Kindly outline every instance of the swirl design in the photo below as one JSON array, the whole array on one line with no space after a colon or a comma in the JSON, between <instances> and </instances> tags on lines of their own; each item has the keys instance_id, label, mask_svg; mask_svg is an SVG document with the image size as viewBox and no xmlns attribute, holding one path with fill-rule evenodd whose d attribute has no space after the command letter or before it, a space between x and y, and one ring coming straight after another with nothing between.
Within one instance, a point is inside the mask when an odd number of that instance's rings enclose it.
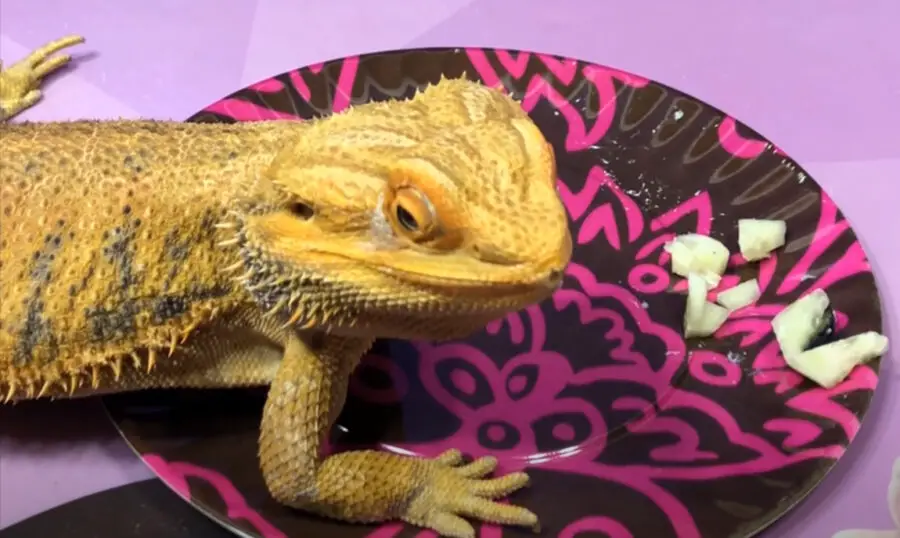
<instances>
[{"instance_id":1,"label":"swirl design","mask_svg":"<svg viewBox=\"0 0 900 538\"><path fill-rule=\"evenodd\" d=\"M515 94L553 143L559 163L559 186L577 245L565 285L550 300L495 321L468 340L448 343L380 342L353 378L337 449L373 444L387 450L433 456L452 446L473 456L496 455L504 472L528 468L536 485L515 500L540 511L548 536L669 537L752 536L807 494L841 455L856 434L877 383L877 362L857 369L845 382L830 390L818 388L787 368L771 333L770 320L788 303L817 287L830 291L840 327L856 332L882 329L875 284L863 249L835 204L781 151L719 111L667 87L614 69L546 55L485 49L429 50L349 58L286 73L246 88L204 109L193 121L244 121L312 118L368 100L410 96L419 85L464 73ZM221 466L222 450L195 438L191 449L143 435L142 419L116 397L108 400L124 433L166 481L224 521L264 538L304 534L342 536L399 537L405 528L395 523L373 528L326 526L271 506L257 477L237 473L256 471L251 447L227 452L229 475L205 467ZM786 218L790 243L776 255L752 267L735 254L731 273L758 276L763 295L756 304L736 312L714 337L701 343L684 341L680 334L685 285L671 277L663 244L678 233L699 232L735 244L738 217ZM497 538L510 531L483 524L480 537ZM208 487L191 489L186 477L203 480ZM373 417L388 424L386 431L372 431ZM739 276L725 277L723 289L738 284ZM255 429L250 425L242 435L255 442Z\"/></svg>"}]
</instances>

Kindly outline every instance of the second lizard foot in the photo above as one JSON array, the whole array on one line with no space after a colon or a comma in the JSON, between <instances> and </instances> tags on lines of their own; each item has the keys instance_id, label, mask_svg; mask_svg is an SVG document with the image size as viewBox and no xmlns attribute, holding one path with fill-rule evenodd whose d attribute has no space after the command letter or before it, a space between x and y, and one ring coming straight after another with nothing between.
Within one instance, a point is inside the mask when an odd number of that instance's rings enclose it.
<instances>
[{"instance_id":1,"label":"second lizard foot","mask_svg":"<svg viewBox=\"0 0 900 538\"><path fill-rule=\"evenodd\" d=\"M434 460L429 461L427 482L412 499L403 517L404 521L419 526L429 528L448 538L473 538L477 535L472 525L462 517L467 517L490 523L530 527L535 530L539 529L538 516L524 508L499 503L494 500L502 498L527 485L530 480L525 473L518 472L491 479L484 478L497 468L497 460L492 457L484 457L464 465L461 453L451 449Z\"/></svg>"},{"instance_id":2,"label":"second lizard foot","mask_svg":"<svg viewBox=\"0 0 900 538\"><path fill-rule=\"evenodd\" d=\"M53 41L34 51L25 58L5 70L0 66L0 121L8 119L31 107L41 98L40 83L45 76L67 64L71 60L71 56L66 54L55 56L51 56L65 48L85 42L81 36L68 36Z\"/></svg>"}]
</instances>

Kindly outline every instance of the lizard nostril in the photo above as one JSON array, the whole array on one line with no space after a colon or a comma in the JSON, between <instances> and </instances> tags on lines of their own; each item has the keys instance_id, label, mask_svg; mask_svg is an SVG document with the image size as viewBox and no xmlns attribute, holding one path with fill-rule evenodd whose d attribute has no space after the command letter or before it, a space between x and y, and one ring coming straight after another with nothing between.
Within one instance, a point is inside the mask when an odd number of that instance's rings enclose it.
<instances>
[{"instance_id":1,"label":"lizard nostril","mask_svg":"<svg viewBox=\"0 0 900 538\"><path fill-rule=\"evenodd\" d=\"M558 285L562 280L565 272L561 269L553 269L548 272L547 279L551 285Z\"/></svg>"}]
</instances>

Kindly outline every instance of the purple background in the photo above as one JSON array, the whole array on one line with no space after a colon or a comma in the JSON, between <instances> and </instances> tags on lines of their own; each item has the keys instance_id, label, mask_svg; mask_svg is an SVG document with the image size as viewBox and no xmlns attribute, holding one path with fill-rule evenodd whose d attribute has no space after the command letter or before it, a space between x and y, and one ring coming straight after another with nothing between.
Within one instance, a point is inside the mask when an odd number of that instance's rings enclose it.
<instances>
[{"instance_id":1,"label":"purple background","mask_svg":"<svg viewBox=\"0 0 900 538\"><path fill-rule=\"evenodd\" d=\"M30 120L133 117L182 119L236 89L287 70L341 56L388 49L427 46L492 46L561 54L616 67L666 83L710 102L764 134L807 168L850 218L871 258L882 292L889 338L899 341L900 272L889 271L900 262L896 232L876 222L890 217L900 199L900 31L900 1L872 0L863 3L828 0L729 2L682 0L675 3L596 0L495 0L448 0L417 2L399 0L326 2L310 0L155 0L1 0L0 5L0 58L13 63L33 47L72 32L86 36L88 44L78 49L78 67L47 84L43 103L21 117ZM110 427L97 401L42 403L0 409L0 529L73 498L151 476ZM805 503L771 530L766 536L825 538L844 528L892 529L885 498L892 462L900 453L900 404L900 369L888 358L873 406L858 438L844 459Z\"/></svg>"}]
</instances>

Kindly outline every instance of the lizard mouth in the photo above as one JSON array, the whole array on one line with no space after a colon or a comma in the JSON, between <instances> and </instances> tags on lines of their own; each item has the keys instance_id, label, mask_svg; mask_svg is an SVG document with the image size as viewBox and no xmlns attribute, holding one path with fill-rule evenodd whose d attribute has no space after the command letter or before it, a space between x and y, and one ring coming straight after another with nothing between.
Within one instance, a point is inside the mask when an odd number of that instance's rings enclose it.
<instances>
[{"instance_id":1,"label":"lizard mouth","mask_svg":"<svg viewBox=\"0 0 900 538\"><path fill-rule=\"evenodd\" d=\"M508 263L455 254L443 255L433 255L407 250L382 252L375 256L371 253L361 262L378 268L378 270L406 281L429 287L451 287L459 291L468 290L491 294L527 293L532 290L541 291L554 291L560 286L572 254L572 242L570 234L566 231L557 250L534 262ZM351 253L350 258L356 257Z\"/></svg>"},{"instance_id":2,"label":"lizard mouth","mask_svg":"<svg viewBox=\"0 0 900 538\"><path fill-rule=\"evenodd\" d=\"M557 247L535 261L516 263L479 259L468 253L431 254L406 248L378 248L350 234L321 236L285 233L284 224L275 229L267 225L273 221L251 218L243 222L231 244L236 246L243 260L239 265L246 273L238 279L257 304L269 314L287 320L285 324L301 328L326 328L339 331L359 329L397 337L433 337L432 332L424 333L416 331L438 331L440 335L450 334L544 300L560 287L572 252L572 240L566 229Z\"/></svg>"}]
</instances>

